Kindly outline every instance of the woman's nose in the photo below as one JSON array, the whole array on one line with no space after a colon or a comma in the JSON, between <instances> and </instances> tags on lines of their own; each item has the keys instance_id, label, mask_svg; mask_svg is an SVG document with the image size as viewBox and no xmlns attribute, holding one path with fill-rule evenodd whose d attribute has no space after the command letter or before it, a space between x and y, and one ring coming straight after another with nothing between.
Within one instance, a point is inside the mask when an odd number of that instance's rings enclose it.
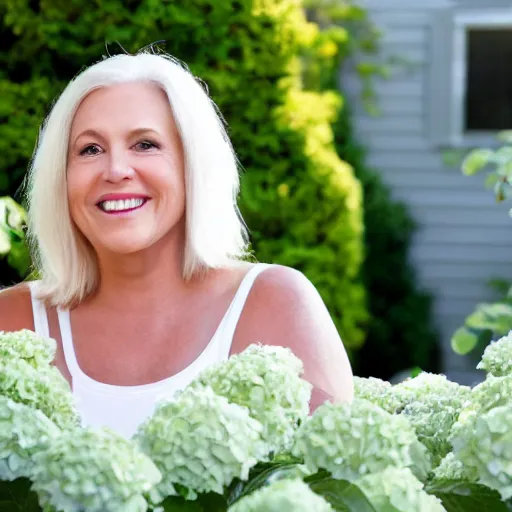
<instances>
[{"instance_id":1,"label":"woman's nose","mask_svg":"<svg viewBox=\"0 0 512 512\"><path fill-rule=\"evenodd\" d=\"M105 171L105 177L107 181L114 182L119 182L125 179L129 179L133 177L134 171L125 155L118 153L112 153L111 155Z\"/></svg>"}]
</instances>

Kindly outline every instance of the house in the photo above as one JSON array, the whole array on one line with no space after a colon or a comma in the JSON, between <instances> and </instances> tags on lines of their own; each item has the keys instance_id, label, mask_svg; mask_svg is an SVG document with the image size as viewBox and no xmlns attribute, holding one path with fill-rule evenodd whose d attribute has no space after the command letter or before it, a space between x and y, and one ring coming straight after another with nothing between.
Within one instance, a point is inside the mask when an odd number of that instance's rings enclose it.
<instances>
[{"instance_id":1,"label":"house","mask_svg":"<svg viewBox=\"0 0 512 512\"><path fill-rule=\"evenodd\" d=\"M371 18L383 34L379 58L399 57L407 59L408 65L394 70L389 80L377 80L375 85L382 114L376 118L366 113L358 96L358 81L352 73L343 73L344 89L354 106L354 120L359 139L368 149L368 163L379 171L395 197L406 202L419 225L410 254L422 285L433 293L435 300L435 320L442 336L443 370L449 378L467 384L479 379L475 358L456 356L450 346L450 338L478 302L496 299L500 296L488 286L489 279L497 278L512 280L512 219L507 215L512 203L496 204L493 192L484 188L484 176L464 177L459 168L446 164L443 157L449 149L465 150L472 147L496 146L496 131L512 128L512 0L361 0L360 4L367 8Z\"/></svg>"}]
</instances>

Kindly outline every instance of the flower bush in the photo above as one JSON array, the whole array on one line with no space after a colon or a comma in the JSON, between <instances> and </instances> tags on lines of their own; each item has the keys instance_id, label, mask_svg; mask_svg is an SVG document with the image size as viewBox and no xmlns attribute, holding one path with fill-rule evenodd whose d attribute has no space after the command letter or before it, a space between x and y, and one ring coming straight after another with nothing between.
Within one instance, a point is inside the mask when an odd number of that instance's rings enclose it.
<instances>
[{"instance_id":1,"label":"flower bush","mask_svg":"<svg viewBox=\"0 0 512 512\"><path fill-rule=\"evenodd\" d=\"M354 378L355 400L344 404L325 403L307 415L312 386L301 380L302 364L288 349L255 344L228 361L206 370L174 397L161 402L130 440L107 429L89 429L77 423L71 392L66 382L46 380L51 373L55 342L24 331L0 334L3 378L0 388L0 509L57 512L99 511L156 512L182 511L243 512L301 511L316 512L415 512L506 511L512 508L512 372L508 373L508 356L512 347L512 336L506 336L489 347L479 366L488 372L485 381L472 389L449 381L442 375L424 373L395 385L375 379Z\"/></svg>"}]
</instances>

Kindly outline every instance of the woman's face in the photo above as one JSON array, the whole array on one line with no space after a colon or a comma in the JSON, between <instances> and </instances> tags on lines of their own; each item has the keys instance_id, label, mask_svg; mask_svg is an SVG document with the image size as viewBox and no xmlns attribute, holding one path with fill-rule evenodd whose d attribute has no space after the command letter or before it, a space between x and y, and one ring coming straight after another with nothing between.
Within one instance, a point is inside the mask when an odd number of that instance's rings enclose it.
<instances>
[{"instance_id":1,"label":"woman's face","mask_svg":"<svg viewBox=\"0 0 512 512\"><path fill-rule=\"evenodd\" d=\"M106 87L94 91L85 98L78 108L72 124L68 149L67 186L70 211L74 223L99 254L104 253L130 254L146 249L174 232L183 233L185 205L185 186L183 149L166 94L157 85L145 83L131 83Z\"/></svg>"}]
</instances>

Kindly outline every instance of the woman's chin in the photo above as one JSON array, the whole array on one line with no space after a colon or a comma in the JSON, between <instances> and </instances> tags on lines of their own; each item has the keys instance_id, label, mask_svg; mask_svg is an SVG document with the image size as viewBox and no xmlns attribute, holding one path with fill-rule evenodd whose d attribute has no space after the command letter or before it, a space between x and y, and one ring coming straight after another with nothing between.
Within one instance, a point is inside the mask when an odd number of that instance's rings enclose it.
<instances>
[{"instance_id":1,"label":"woman's chin","mask_svg":"<svg viewBox=\"0 0 512 512\"><path fill-rule=\"evenodd\" d=\"M128 256L140 253L150 248L152 244L147 240L135 240L121 240L117 242L112 240L107 243L102 244L96 248L98 255L102 253L111 257L115 257Z\"/></svg>"}]
</instances>

